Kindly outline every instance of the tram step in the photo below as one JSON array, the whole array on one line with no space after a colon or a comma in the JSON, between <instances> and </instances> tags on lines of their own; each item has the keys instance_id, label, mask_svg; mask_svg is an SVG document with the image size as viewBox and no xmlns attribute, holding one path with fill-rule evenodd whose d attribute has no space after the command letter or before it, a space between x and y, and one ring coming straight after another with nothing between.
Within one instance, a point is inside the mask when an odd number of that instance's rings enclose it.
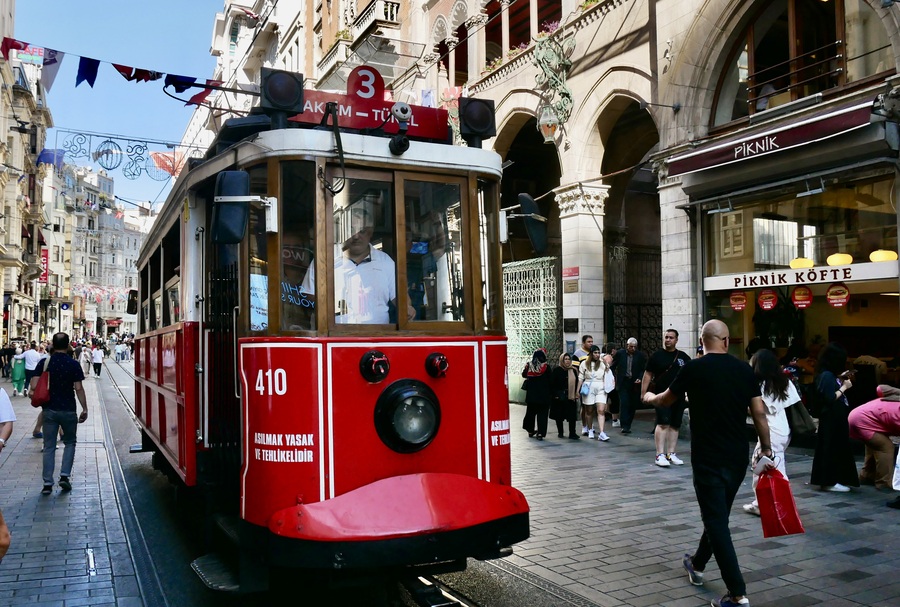
<instances>
[{"instance_id":1,"label":"tram step","mask_svg":"<svg viewBox=\"0 0 900 607\"><path fill-rule=\"evenodd\" d=\"M212 590L227 592L240 592L240 586L238 572L218 554L212 553L200 557L194 560L191 564L192 569L197 573L203 583Z\"/></svg>"}]
</instances>

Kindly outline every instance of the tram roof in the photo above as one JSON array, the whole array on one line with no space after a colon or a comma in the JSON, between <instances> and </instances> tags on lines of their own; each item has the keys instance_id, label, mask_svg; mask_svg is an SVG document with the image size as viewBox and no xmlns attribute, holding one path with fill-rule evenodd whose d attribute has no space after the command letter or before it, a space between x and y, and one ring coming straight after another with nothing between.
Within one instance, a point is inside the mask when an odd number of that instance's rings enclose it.
<instances>
[{"instance_id":1,"label":"tram roof","mask_svg":"<svg viewBox=\"0 0 900 607\"><path fill-rule=\"evenodd\" d=\"M150 249L155 247L171 224L173 216L182 213L182 202L187 191L196 185L212 178L221 171L243 168L268 158L287 157L325 157L338 160L333 131L302 128L288 128L257 133L237 143L187 172L182 172L147 237L139 258L141 265ZM404 170L427 169L474 172L499 178L502 174L502 158L492 150L411 140L409 149L400 156L393 155L388 148L390 138L341 132L341 141L345 164L349 166L364 162L369 166L376 165Z\"/></svg>"}]
</instances>

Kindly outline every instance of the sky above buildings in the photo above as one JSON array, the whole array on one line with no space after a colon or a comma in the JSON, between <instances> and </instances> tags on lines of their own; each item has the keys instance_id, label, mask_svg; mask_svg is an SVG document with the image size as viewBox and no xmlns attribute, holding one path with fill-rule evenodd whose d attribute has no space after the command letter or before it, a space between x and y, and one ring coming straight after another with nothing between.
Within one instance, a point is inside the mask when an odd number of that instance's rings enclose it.
<instances>
[{"instance_id":1,"label":"sky above buildings","mask_svg":"<svg viewBox=\"0 0 900 607\"><path fill-rule=\"evenodd\" d=\"M14 37L37 47L51 48L66 54L48 96L48 102L55 128L49 131L46 148L62 148L69 134L62 130L108 134L121 144L130 139L179 142L194 108L169 97L163 91L163 81L129 82L113 68L112 63L171 74L195 77L202 81L212 76L216 62L209 52L216 13L223 10L225 0L155 0L151 2L111 0L17 0ZM123 165L109 172L115 181L115 195L134 201L163 202L173 182L154 180L143 170L137 179L128 179L122 171ZM76 86L80 56L101 61L93 88L84 82ZM91 136L92 151L108 137ZM65 159L75 164L99 166L84 158L73 160ZM187 99L201 89L193 88L177 97ZM165 146L155 145L151 149L163 151Z\"/></svg>"}]
</instances>

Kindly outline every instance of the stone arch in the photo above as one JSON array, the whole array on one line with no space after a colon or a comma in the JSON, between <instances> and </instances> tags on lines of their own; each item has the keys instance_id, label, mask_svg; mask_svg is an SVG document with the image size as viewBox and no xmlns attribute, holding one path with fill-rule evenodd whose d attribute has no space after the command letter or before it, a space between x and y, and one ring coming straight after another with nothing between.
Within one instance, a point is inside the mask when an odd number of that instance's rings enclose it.
<instances>
[{"instance_id":1,"label":"stone arch","mask_svg":"<svg viewBox=\"0 0 900 607\"><path fill-rule=\"evenodd\" d=\"M717 84L728 59L728 54L745 28L747 22L760 6L759 2L738 3L727 0L709 0L700 9L683 39L675 41L673 47L675 58L672 65L660 79L661 103L668 105L680 103L683 109L670 128L663 129L661 133L661 147L667 148L706 134L710 120ZM880 0L864 0L880 16L891 43L896 66L900 64L900 11L893 9L882 9Z\"/></svg>"},{"instance_id":2,"label":"stone arch","mask_svg":"<svg viewBox=\"0 0 900 607\"><path fill-rule=\"evenodd\" d=\"M431 40L433 47L437 47L442 42L447 39L453 30L451 29L450 24L446 16L440 14L435 20L432 27Z\"/></svg>"},{"instance_id":3,"label":"stone arch","mask_svg":"<svg viewBox=\"0 0 900 607\"><path fill-rule=\"evenodd\" d=\"M449 14L451 25L451 32L456 31L460 26L464 25L468 15L468 9L466 3L462 1L457 1L453 6Z\"/></svg>"}]
</instances>

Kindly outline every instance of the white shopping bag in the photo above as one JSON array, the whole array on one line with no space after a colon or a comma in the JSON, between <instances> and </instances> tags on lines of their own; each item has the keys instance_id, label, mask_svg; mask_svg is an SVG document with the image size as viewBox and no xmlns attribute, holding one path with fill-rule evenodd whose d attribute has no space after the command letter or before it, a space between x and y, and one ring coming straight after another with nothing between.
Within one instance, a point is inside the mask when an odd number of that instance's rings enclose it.
<instances>
[{"instance_id":1,"label":"white shopping bag","mask_svg":"<svg viewBox=\"0 0 900 607\"><path fill-rule=\"evenodd\" d=\"M900 491L900 450L898 453L895 463L894 473L893 475L892 486L894 490Z\"/></svg>"}]
</instances>

